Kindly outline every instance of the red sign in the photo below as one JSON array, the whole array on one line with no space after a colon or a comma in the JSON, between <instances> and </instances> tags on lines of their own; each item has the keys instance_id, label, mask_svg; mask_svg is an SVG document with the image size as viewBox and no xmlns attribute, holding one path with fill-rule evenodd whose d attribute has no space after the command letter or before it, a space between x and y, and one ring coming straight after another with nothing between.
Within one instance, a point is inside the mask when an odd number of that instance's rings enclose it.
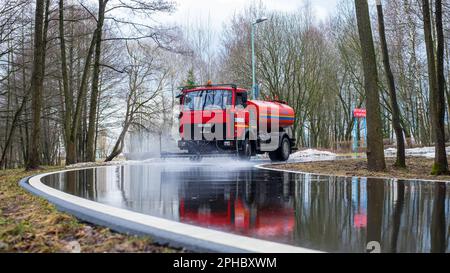
<instances>
[{"instance_id":1,"label":"red sign","mask_svg":"<svg viewBox=\"0 0 450 273\"><path fill-rule=\"evenodd\" d=\"M366 116L366 109L361 109L357 108L353 110L353 114L355 118L365 118Z\"/></svg>"},{"instance_id":2,"label":"red sign","mask_svg":"<svg viewBox=\"0 0 450 273\"><path fill-rule=\"evenodd\" d=\"M356 214L355 213L353 221L354 220L353 226L356 228L360 228L367 227L367 215L365 214Z\"/></svg>"}]
</instances>

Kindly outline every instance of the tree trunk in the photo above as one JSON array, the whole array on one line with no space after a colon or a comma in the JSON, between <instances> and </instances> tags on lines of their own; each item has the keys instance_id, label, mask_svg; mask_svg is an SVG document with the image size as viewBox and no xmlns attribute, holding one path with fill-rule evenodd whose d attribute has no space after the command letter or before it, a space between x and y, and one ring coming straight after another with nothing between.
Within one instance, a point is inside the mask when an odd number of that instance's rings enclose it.
<instances>
[{"instance_id":1,"label":"tree trunk","mask_svg":"<svg viewBox=\"0 0 450 273\"><path fill-rule=\"evenodd\" d=\"M432 26L430 16L430 8L428 0L422 0L422 8L424 24L424 31L428 65L430 96L430 108L433 134L435 145L435 161L432 170L432 174L437 175L448 174L448 165L445 148L445 140L444 117L445 112L444 89L445 78L443 72L443 42L444 44L442 25L442 4L440 0L436 0L436 24L438 45L437 50L437 68L436 65L435 54L433 45L432 30Z\"/></svg>"},{"instance_id":2,"label":"tree trunk","mask_svg":"<svg viewBox=\"0 0 450 273\"><path fill-rule=\"evenodd\" d=\"M81 114L81 118L79 121L78 128L79 128L77 136L77 162L84 162L85 160L85 154L87 125L87 107L88 102L87 99L84 99L82 110L80 116Z\"/></svg>"},{"instance_id":3,"label":"tree trunk","mask_svg":"<svg viewBox=\"0 0 450 273\"><path fill-rule=\"evenodd\" d=\"M87 90L87 84L89 76L90 69L92 56L94 51L96 32L96 30L91 40L83 70L76 103L75 110L72 121L70 133L69 142L66 148L67 149L66 156L66 164L73 164L77 162L77 149L78 131L80 128L83 103Z\"/></svg>"},{"instance_id":4,"label":"tree trunk","mask_svg":"<svg viewBox=\"0 0 450 273\"><path fill-rule=\"evenodd\" d=\"M91 95L90 102L89 122L87 136L87 144L86 151L87 149L86 161L95 162L96 158L95 143L96 126L97 116L97 108L99 92L99 84L100 64L101 52L102 32L104 20L106 4L107 4L108 0L99 0L99 7L97 25L97 30L95 40L95 50L94 63Z\"/></svg>"},{"instance_id":5,"label":"tree trunk","mask_svg":"<svg viewBox=\"0 0 450 273\"><path fill-rule=\"evenodd\" d=\"M367 149L368 169L371 171L383 171L386 167L384 156L384 150L382 128L382 123L380 113L380 105L378 85L378 77L375 52L374 47L367 0L355 0L356 11L358 28L361 46L361 50L364 74L365 81L364 81L366 97L367 119Z\"/></svg>"},{"instance_id":6,"label":"tree trunk","mask_svg":"<svg viewBox=\"0 0 450 273\"><path fill-rule=\"evenodd\" d=\"M436 23L437 45L437 85L436 104L437 112L436 144L435 159L435 165L433 169L433 173L438 174L448 174L449 172L446 150L445 125L445 112L446 108L445 97L445 87L446 89L444 70L444 54L445 50L444 45L443 21L442 14L442 0L436 0L435 3Z\"/></svg>"},{"instance_id":7,"label":"tree trunk","mask_svg":"<svg viewBox=\"0 0 450 273\"><path fill-rule=\"evenodd\" d=\"M122 130L115 144L111 153L107 157L104 162L108 162L111 161L121 153L123 149L125 136L130 126L134 119L134 112L132 109L133 107L130 102L133 95L129 94L127 101L127 107L125 117L125 119Z\"/></svg>"},{"instance_id":8,"label":"tree trunk","mask_svg":"<svg viewBox=\"0 0 450 273\"><path fill-rule=\"evenodd\" d=\"M65 146L66 150L66 162L68 157L71 165L73 162L69 159L73 158L72 153L75 153L75 151L71 145L71 129L72 125L71 120L72 120L73 104L73 95L70 91L69 87L67 67L66 54L65 38L64 29L64 0L59 0L59 33L61 57L61 63L62 83L64 98L64 104L65 108L63 112L64 128L65 132L64 137Z\"/></svg>"},{"instance_id":9,"label":"tree trunk","mask_svg":"<svg viewBox=\"0 0 450 273\"><path fill-rule=\"evenodd\" d=\"M46 43L46 29L48 25L46 18L48 16L49 0L46 1L42 0L36 0L35 19L34 50L33 66L31 84L32 106L32 126L31 139L29 149L28 161L25 169L30 170L38 168L40 164L40 140L41 128L40 124L42 103L42 97L44 76Z\"/></svg>"},{"instance_id":10,"label":"tree trunk","mask_svg":"<svg viewBox=\"0 0 450 273\"><path fill-rule=\"evenodd\" d=\"M124 143L124 139L129 127L129 123L126 121L123 128L121 133L119 136L118 140L117 140L111 153L107 157L105 160L105 162L107 162L111 161L121 153L123 149Z\"/></svg>"},{"instance_id":11,"label":"tree trunk","mask_svg":"<svg viewBox=\"0 0 450 273\"><path fill-rule=\"evenodd\" d=\"M392 115L392 122L394 130L396 135L397 147L397 156L395 164L396 167L406 168L405 155L405 144L404 140L403 129L401 125L399 104L398 106L394 76L391 69L390 62L389 53L386 39L384 18L382 5L381 0L377 0L377 9L379 29L383 59L383 63L387 79L389 91L391 105Z\"/></svg>"},{"instance_id":12,"label":"tree trunk","mask_svg":"<svg viewBox=\"0 0 450 273\"><path fill-rule=\"evenodd\" d=\"M26 94L21 103L19 107L16 111L13 118L11 125L11 127L7 135L7 137L4 146L5 144L0 160L0 168L6 167L6 156L8 148L12 145L12 141L15 130L16 129L19 118L23 110L25 105L28 98L28 94Z\"/></svg>"}]
</instances>

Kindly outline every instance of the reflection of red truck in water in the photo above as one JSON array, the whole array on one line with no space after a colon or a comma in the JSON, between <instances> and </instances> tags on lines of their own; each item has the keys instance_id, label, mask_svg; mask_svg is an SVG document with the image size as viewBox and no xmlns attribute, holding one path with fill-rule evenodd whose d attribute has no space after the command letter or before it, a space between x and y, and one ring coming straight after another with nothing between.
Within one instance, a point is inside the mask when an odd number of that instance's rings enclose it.
<instances>
[{"instance_id":1,"label":"reflection of red truck in water","mask_svg":"<svg viewBox=\"0 0 450 273\"><path fill-rule=\"evenodd\" d=\"M229 199L226 203L226 207L221 209L219 208L210 208L202 210L201 208L192 205L192 201L187 204L182 200L180 200L180 221L193 224L215 228L228 231L233 231L245 235L249 235L261 237L283 237L289 235L293 232L295 224L294 212L293 208L282 207L284 206L260 208L254 210L250 207L248 207L240 200L233 200Z\"/></svg>"},{"instance_id":2,"label":"reflection of red truck in water","mask_svg":"<svg viewBox=\"0 0 450 273\"><path fill-rule=\"evenodd\" d=\"M237 172L236 177L236 183L225 185L218 183L184 182L179 193L179 220L185 223L203 226L244 235L281 240L291 237L295 227L295 215L292 200L293 184L288 182L276 183L262 181L255 183L251 182L252 172ZM188 181L197 175L194 173L183 175ZM284 177L276 172L275 179L284 181ZM198 180L204 181L201 175Z\"/></svg>"},{"instance_id":3,"label":"reflection of red truck in water","mask_svg":"<svg viewBox=\"0 0 450 273\"><path fill-rule=\"evenodd\" d=\"M208 85L191 88L183 88L179 96L181 108L179 130L181 138L178 145L181 150L187 151L184 155L194 158L227 154L236 154L244 159L248 159L252 156L268 152L272 161L286 161L296 145L292 129L295 119L294 110L283 102L271 101L247 100L247 90L239 88L234 85Z\"/></svg>"}]
</instances>

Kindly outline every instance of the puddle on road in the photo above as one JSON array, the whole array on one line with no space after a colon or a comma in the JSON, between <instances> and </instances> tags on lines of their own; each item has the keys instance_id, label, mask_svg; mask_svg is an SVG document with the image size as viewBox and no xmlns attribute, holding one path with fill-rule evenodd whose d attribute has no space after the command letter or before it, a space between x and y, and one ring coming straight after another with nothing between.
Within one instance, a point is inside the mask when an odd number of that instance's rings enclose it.
<instances>
[{"instance_id":1,"label":"puddle on road","mask_svg":"<svg viewBox=\"0 0 450 273\"><path fill-rule=\"evenodd\" d=\"M356 178L343 178L287 173L264 170L238 164L183 164L159 164L112 166L49 175L41 179L45 184L67 193L113 206L181 222L257 238L330 252L365 252L368 242L375 241L380 243L382 252L450 252L450 184L427 182Z\"/></svg>"}]
</instances>

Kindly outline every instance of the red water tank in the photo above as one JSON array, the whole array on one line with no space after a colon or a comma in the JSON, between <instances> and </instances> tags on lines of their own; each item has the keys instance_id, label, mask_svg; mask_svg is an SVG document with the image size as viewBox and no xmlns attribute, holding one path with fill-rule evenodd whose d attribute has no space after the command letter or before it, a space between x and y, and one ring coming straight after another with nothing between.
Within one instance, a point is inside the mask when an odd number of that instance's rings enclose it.
<instances>
[{"instance_id":1,"label":"red water tank","mask_svg":"<svg viewBox=\"0 0 450 273\"><path fill-rule=\"evenodd\" d=\"M268 126L278 121L279 127L284 128L288 127L293 125L295 121L295 113L293 109L289 106L283 103L279 102L266 101L252 100L248 100L248 108L251 113L253 106L256 110L258 122L267 122Z\"/></svg>"}]
</instances>

